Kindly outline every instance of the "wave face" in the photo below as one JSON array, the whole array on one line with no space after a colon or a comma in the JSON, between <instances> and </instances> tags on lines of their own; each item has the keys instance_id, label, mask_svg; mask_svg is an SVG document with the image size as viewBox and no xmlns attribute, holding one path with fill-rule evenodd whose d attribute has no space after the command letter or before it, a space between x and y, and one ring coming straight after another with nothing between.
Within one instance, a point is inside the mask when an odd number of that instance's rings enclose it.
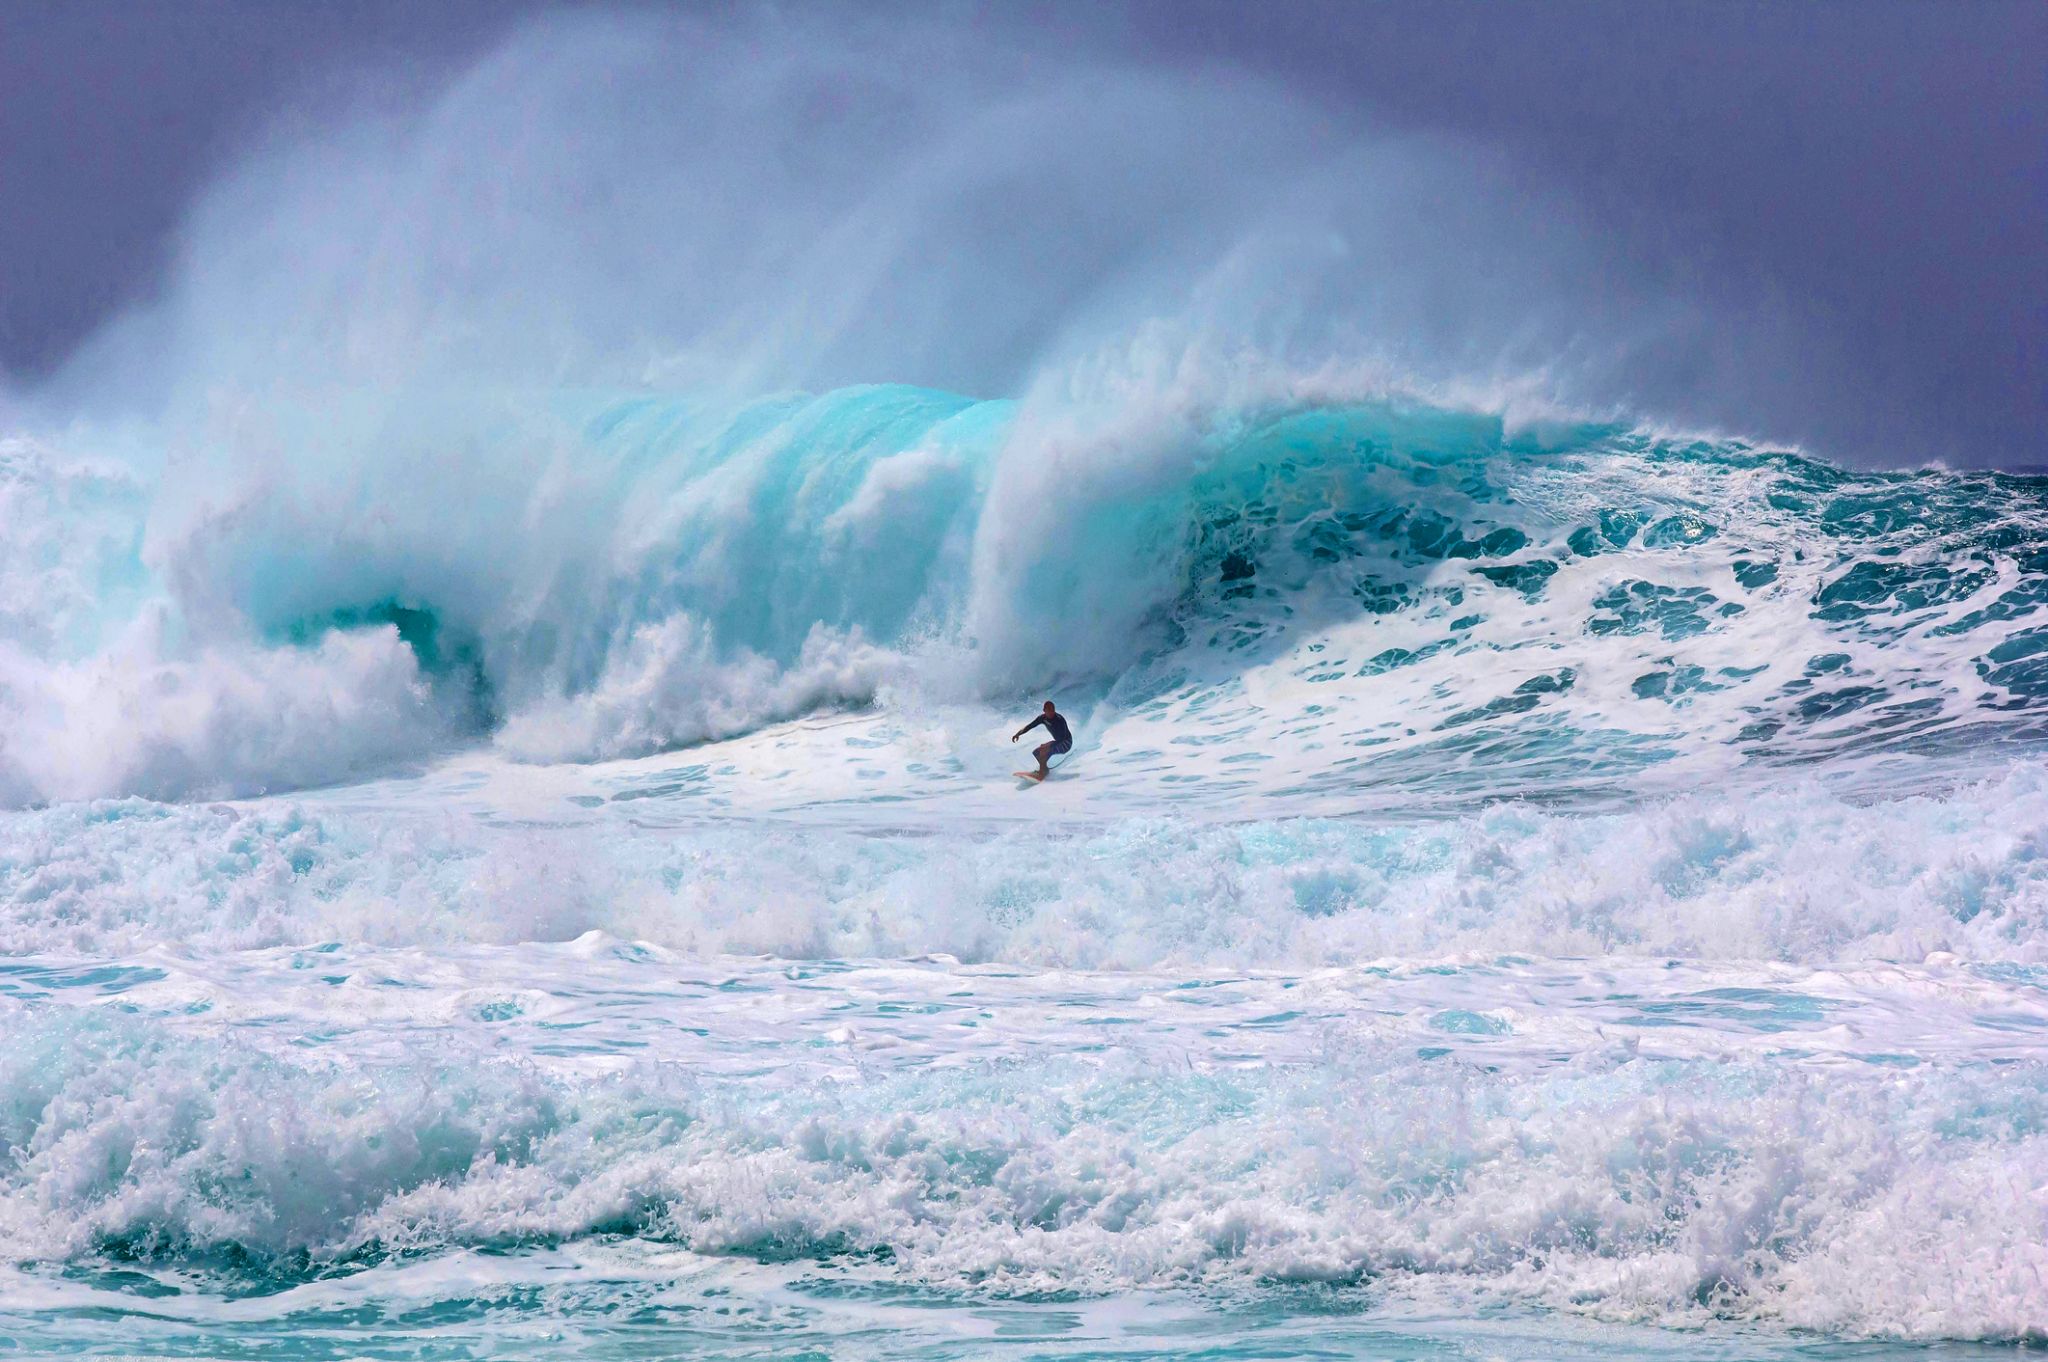
<instances>
[{"instance_id":1,"label":"wave face","mask_svg":"<svg viewBox=\"0 0 2048 1362\"><path fill-rule=\"evenodd\" d=\"M20 441L7 447L12 600L0 700L9 721L0 784L14 802L87 796L245 793L396 769L422 752L485 743L521 759L581 761L643 755L838 706L1002 701L1058 687L1102 730L1153 716L1199 741L1252 750L1241 789L1310 790L1367 782L1411 792L1565 797L1654 773L1922 757L2037 741L2048 691L2048 480L1988 473L1863 473L1752 447L1577 425L1521 433L1499 418L1410 402L1309 400L1086 414L899 387L744 403L564 396L538 415L502 405L377 413L384 457L368 464L314 459L197 497ZM443 442L488 453L423 466L417 448Z\"/></svg>"}]
</instances>

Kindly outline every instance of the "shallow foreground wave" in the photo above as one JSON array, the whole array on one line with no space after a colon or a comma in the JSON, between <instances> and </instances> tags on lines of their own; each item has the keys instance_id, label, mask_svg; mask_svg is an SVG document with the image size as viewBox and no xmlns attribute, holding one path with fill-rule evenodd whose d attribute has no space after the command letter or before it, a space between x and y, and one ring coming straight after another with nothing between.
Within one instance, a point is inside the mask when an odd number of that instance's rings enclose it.
<instances>
[{"instance_id":1,"label":"shallow foreground wave","mask_svg":"<svg viewBox=\"0 0 2048 1362\"><path fill-rule=\"evenodd\" d=\"M670 1280L730 1257L938 1290L959 1303L1169 1287L1235 1295L1328 1287L1333 1315L1406 1303L1459 1313L1535 1306L1655 1325L1762 1324L1861 1336L2011 1340L2039 1335L2048 1158L2036 1030L2048 1022L2042 977L1953 969L1822 971L1527 961L1325 971L1311 976L1095 977L920 962L860 966L687 959L595 934L563 947L424 951L326 947L197 960L166 952L85 968L46 958L5 965L0 1015L14 1040L0 1059L0 1265L29 1296L58 1296L65 1277L129 1294L266 1296L369 1274L359 1290L439 1291L435 1259L457 1249L502 1256L621 1241L685 1251Z\"/></svg>"}]
</instances>

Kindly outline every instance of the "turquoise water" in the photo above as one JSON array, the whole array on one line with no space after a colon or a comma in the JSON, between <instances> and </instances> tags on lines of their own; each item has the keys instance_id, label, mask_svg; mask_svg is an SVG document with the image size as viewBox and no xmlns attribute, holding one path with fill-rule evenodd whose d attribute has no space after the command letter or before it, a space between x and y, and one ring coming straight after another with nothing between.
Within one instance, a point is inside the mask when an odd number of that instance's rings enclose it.
<instances>
[{"instance_id":1,"label":"turquoise water","mask_svg":"<svg viewBox=\"0 0 2048 1362\"><path fill-rule=\"evenodd\" d=\"M1972 1358L2040 1350L2048 1324L2048 478L1903 466L1928 452L1829 385L1826 336L1693 250L1682 204L1619 204L1670 244L1628 260L1535 164L1423 129L1388 134L1226 71L1005 46L1002 23L578 5L349 101L319 99L250 137L167 243L162 279L51 378L0 390L0 1353L33 1357ZM1074 724L1074 753L1040 786L1010 734L1051 697ZM1808 451L1726 432L1879 431L1884 447Z\"/></svg>"},{"instance_id":2,"label":"turquoise water","mask_svg":"<svg viewBox=\"0 0 2048 1362\"><path fill-rule=\"evenodd\" d=\"M1792 454L1581 423L1530 433L1483 414L1388 399L1217 405L1140 438L1013 404L889 386L739 403L578 393L483 418L459 402L385 421L491 432L490 458L303 460L196 513L148 476L23 440L2 444L15 523L0 686L0 1343L19 1353L223 1357L1948 1357L2013 1351L2048 1325L2048 775L2041 763L2048 487L2002 474L1856 473ZM1076 753L1044 787L1019 787L1009 734L1049 691L1076 722Z\"/></svg>"},{"instance_id":3,"label":"turquoise water","mask_svg":"<svg viewBox=\"0 0 2048 1362\"><path fill-rule=\"evenodd\" d=\"M1384 1310L1368 1292L1320 1289L1273 1292L1251 1302L1190 1300L1167 1295L1134 1301L994 1302L842 1280L825 1270L772 1282L651 1256L643 1265L627 1244L593 1263L540 1255L519 1264L461 1259L445 1266L473 1277L466 1299L376 1301L373 1285L331 1301L262 1302L233 1322L181 1317L175 1297L133 1309L138 1284L132 1278L111 1283L120 1304L47 1308L30 1317L35 1351L43 1354L196 1357L469 1359L543 1357L610 1359L662 1357L759 1358L1359 1359L1374 1362L1447 1362L1515 1356L1595 1361L1651 1356L1696 1362L1913 1358L1929 1362L2014 1356L2012 1348L1966 1344L1897 1345L1832 1343L1729 1328L1672 1331L1535 1318L1505 1312Z\"/></svg>"}]
</instances>

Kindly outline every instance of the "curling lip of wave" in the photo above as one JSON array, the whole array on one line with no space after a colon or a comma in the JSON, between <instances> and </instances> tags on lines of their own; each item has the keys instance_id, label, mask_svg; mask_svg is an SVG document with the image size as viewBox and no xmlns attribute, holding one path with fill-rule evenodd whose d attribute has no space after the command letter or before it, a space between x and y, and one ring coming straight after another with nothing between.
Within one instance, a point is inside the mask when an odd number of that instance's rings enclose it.
<instances>
[{"instance_id":1,"label":"curling lip of wave","mask_svg":"<svg viewBox=\"0 0 2048 1362\"><path fill-rule=\"evenodd\" d=\"M117 793L229 793L333 780L492 734L508 752L552 761L633 755L735 734L821 706L997 699L1057 679L1106 705L1102 718L1247 714L1243 687L1256 681L1348 747L1331 778L1457 779L1475 746L1532 790L1583 770L1608 783L1679 760L1774 762L2038 737L2048 680L2039 612L2048 601L2048 494L2037 479L1985 474L1858 474L1794 456L1592 426L1520 436L1496 417L1403 401L1172 408L1144 421L1078 419L1054 432L1032 407L890 386L742 404L566 395L548 406L408 409L386 418L396 433L488 430L508 456L469 470L467 489L406 496L311 466L200 518L157 525L139 496L105 496L51 455L18 452L11 466L37 559L7 569L24 580L53 560L69 578L125 582L96 625L77 586L52 590L62 621L0 647L0 700L15 721L0 760L0 791L13 801ZM82 658L59 646L97 628L106 639ZM97 736L116 711L132 741ZM1270 698L1254 722L1285 717Z\"/></svg>"}]
</instances>

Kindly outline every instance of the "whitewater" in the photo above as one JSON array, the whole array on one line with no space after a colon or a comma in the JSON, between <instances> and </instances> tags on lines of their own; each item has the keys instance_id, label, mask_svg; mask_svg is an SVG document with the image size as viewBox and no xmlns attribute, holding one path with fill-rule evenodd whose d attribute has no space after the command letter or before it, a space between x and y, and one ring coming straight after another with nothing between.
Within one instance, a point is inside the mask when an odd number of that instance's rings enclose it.
<instances>
[{"instance_id":1,"label":"whitewater","mask_svg":"<svg viewBox=\"0 0 2048 1362\"><path fill-rule=\"evenodd\" d=\"M1337 137L1268 93L1186 96L1127 71L966 107L951 85L885 87L860 160L815 123L852 63L790 34L769 80L692 28L703 88L671 89L674 37L587 17L523 34L419 114L260 154L199 209L171 289L50 384L0 414L0 930L0 1350L81 1356L1842 1358L2010 1356L2048 1331L2048 476L1860 465L1587 396L1641 353L1528 377L1521 352L1374 348L1352 326L1412 319L1398 288L1363 287L1419 240L1372 206L1450 183L1489 203L1491 164L1337 140L1279 186L1263 137ZM1024 288L1024 249L976 195L1023 184L1081 214L1091 288ZM1075 752L1044 786L1021 785L1009 734L1050 695L1075 726ZM1572 348L1497 311L1524 288L1504 275L1413 336L1490 324L1547 356ZM1177 168L1220 157L1287 225L1183 201ZM1049 155L1137 112L1157 141L1080 165ZM701 156L660 139L698 118L777 156ZM530 195L522 212L491 213L478 145ZM1381 250L1329 249L1326 226L1376 221ZM729 216L656 213L707 182ZM495 119L506 88L540 111L524 129ZM1577 247L1526 240L1554 282ZM601 197L621 225L565 235Z\"/></svg>"}]
</instances>

